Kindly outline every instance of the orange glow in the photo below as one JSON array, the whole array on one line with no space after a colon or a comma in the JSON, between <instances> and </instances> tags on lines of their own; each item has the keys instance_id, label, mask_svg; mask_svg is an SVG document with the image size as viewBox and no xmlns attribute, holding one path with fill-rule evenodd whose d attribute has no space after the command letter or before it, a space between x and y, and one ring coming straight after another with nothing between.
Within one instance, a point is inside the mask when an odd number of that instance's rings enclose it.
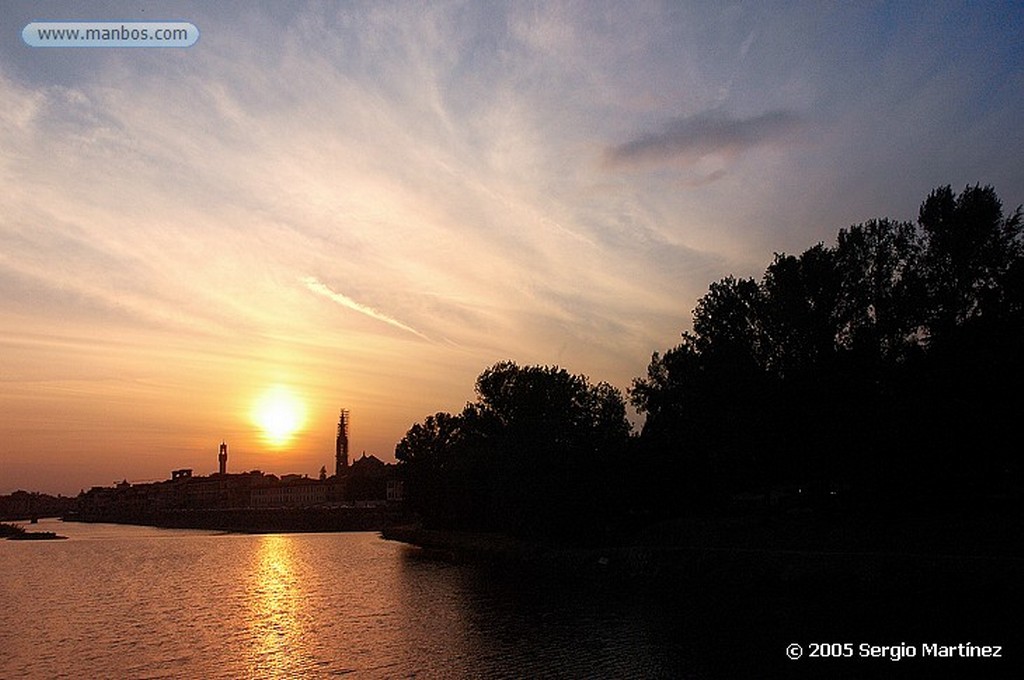
<instances>
[{"instance_id":1,"label":"orange glow","mask_svg":"<svg viewBox=\"0 0 1024 680\"><path fill-rule=\"evenodd\" d=\"M301 665L309 653L306 626L308 615L304 608L306 598L300 589L300 580L292 554L292 541L286 536L269 535L262 538L249 583L253 607L247 618L250 623L252 639L257 643L248 653L251 677L295 677L303 673Z\"/></svg>"},{"instance_id":2,"label":"orange glow","mask_svg":"<svg viewBox=\"0 0 1024 680\"><path fill-rule=\"evenodd\" d=\"M272 446L279 447L287 444L298 431L304 426L306 418L306 406L293 390L283 385L274 385L261 394L255 402L251 414L252 422L261 429L263 439Z\"/></svg>"}]
</instances>

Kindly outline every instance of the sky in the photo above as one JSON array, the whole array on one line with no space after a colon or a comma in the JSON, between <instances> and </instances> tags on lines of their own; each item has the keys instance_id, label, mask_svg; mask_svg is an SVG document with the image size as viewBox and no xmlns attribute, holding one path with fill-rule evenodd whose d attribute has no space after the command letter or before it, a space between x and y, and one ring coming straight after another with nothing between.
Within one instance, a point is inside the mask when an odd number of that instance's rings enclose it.
<instances>
[{"instance_id":1,"label":"sky","mask_svg":"<svg viewBox=\"0 0 1024 680\"><path fill-rule=\"evenodd\" d=\"M72 495L93 485L166 479L174 468L215 472L219 442L229 442L229 471L317 474L322 464L332 471L338 410L351 410L351 451L394 461L394 447L411 425L438 411L456 412L473 399L474 378L496 361L556 365L625 390L646 371L652 353L675 346L707 285L727 275L759 277L776 252L798 253L819 242L833 243L838 229L878 217L913 220L926 194L939 185L992 184L1009 210L1024 202L1024 9L1012 2L668 3L577 2L55 3L7 1L0 11L0 494L22 489ZM187 20L202 34L189 49L32 48L20 35L31 20ZM274 399L286 435L268 426L265 411Z\"/></svg>"}]
</instances>

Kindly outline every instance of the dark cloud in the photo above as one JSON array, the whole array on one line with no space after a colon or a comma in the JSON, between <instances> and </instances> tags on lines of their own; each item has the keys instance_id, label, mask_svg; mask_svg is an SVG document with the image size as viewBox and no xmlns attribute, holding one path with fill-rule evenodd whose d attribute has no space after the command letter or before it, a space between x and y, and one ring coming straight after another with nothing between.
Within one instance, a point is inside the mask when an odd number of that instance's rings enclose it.
<instances>
[{"instance_id":1,"label":"dark cloud","mask_svg":"<svg viewBox=\"0 0 1024 680\"><path fill-rule=\"evenodd\" d=\"M710 155L733 157L747 149L785 140L799 130L802 124L801 119L792 112L780 110L745 119L735 119L718 112L708 112L671 121L659 132L645 134L607 150L606 161L611 166L635 165L675 160L690 164Z\"/></svg>"}]
</instances>

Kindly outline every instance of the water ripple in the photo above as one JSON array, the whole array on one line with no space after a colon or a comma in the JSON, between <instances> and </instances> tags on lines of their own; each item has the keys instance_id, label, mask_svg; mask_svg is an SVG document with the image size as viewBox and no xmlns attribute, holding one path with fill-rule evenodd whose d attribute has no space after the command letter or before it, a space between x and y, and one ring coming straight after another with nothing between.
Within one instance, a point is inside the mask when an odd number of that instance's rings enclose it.
<instances>
[{"instance_id":1,"label":"water ripple","mask_svg":"<svg viewBox=\"0 0 1024 680\"><path fill-rule=\"evenodd\" d=\"M352 676L372 678L495 677L657 677L665 669L666 640L650 632L646 613L576 595L569 589L516 579L498 579L467 566L411 559L406 548L366 533L250 536L112 526L64 524L52 527L72 540L50 543L0 543L0 573L4 574L0 615L0 677L263 678L309 678Z\"/></svg>"}]
</instances>

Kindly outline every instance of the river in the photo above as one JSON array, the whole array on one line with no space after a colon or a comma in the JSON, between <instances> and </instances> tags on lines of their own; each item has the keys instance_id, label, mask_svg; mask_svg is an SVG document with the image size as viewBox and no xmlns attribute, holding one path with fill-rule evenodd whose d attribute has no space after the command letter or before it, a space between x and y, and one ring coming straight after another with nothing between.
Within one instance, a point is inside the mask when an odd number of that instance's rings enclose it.
<instances>
[{"instance_id":1,"label":"river","mask_svg":"<svg viewBox=\"0 0 1024 680\"><path fill-rule=\"evenodd\" d=\"M70 540L0 543L0 678L314 678L344 676L359 678L733 678L789 677L798 670L812 677L903 677L902 671L985 671L1006 670L1004 666L956 666L873 660L844 671L826 660L791 662L784 656L787 642L831 641L920 642L931 640L934 631L955 633L957 628L931 622L942 608L901 610L898 603L866 605L851 619L838 609L834 598L738 597L720 591L698 595L676 582L623 583L585 577L543 578L505 569L430 559L414 548L382 539L375 533L245 535L44 520L32 530L56 531ZM1020 636L997 640L1014 648Z\"/></svg>"},{"instance_id":2,"label":"river","mask_svg":"<svg viewBox=\"0 0 1024 680\"><path fill-rule=\"evenodd\" d=\"M380 539L376 533L241 535L43 520L34 530L51 530L69 537L67 541L0 542L0 677L79 678L107 677L196 678L413 677L678 677L681 648L654 628L659 618L632 599L552 584L424 558L413 548Z\"/></svg>"}]
</instances>

